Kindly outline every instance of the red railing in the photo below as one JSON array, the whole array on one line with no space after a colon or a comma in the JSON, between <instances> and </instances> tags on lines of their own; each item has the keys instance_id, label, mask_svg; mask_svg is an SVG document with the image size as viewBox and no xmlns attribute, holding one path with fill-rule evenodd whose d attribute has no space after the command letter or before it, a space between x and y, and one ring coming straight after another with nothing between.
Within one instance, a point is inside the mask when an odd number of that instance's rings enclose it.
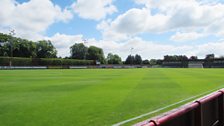
<instances>
[{"instance_id":1,"label":"red railing","mask_svg":"<svg viewBox=\"0 0 224 126\"><path fill-rule=\"evenodd\" d=\"M224 126L224 89L223 89L219 91L218 91L193 102L185 105L177 109L173 110L160 116L153 118L150 120L138 123L134 126Z\"/></svg>"}]
</instances>

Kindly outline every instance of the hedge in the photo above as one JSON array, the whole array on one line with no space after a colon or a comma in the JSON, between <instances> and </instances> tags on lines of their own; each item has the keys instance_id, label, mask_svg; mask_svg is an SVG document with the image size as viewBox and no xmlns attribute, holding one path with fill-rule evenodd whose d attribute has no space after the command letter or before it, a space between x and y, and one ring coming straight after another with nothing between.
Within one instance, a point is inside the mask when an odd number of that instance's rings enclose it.
<instances>
[{"instance_id":1,"label":"hedge","mask_svg":"<svg viewBox=\"0 0 224 126\"><path fill-rule=\"evenodd\" d=\"M55 58L53 59L49 59L41 58L40 61L40 65L47 66L68 66L83 65L93 65L95 64L93 60L83 60L67 59L59 59Z\"/></svg>"},{"instance_id":2,"label":"hedge","mask_svg":"<svg viewBox=\"0 0 224 126\"><path fill-rule=\"evenodd\" d=\"M9 66L10 62L11 59L12 65L13 66L32 66L32 59L30 58L26 58L12 57L14 58L6 57L0 57L0 65L3 66Z\"/></svg>"},{"instance_id":3,"label":"hedge","mask_svg":"<svg viewBox=\"0 0 224 126\"><path fill-rule=\"evenodd\" d=\"M10 59L11 58L7 57L2 58L4 57L0 57L0 65L3 66L9 66Z\"/></svg>"},{"instance_id":4,"label":"hedge","mask_svg":"<svg viewBox=\"0 0 224 126\"><path fill-rule=\"evenodd\" d=\"M93 65L96 63L92 60L81 60L67 59L63 59L62 61L62 65L70 66L77 65Z\"/></svg>"},{"instance_id":5,"label":"hedge","mask_svg":"<svg viewBox=\"0 0 224 126\"><path fill-rule=\"evenodd\" d=\"M61 66L62 64L62 63L61 59L51 59L41 58L39 62L39 65L42 66Z\"/></svg>"},{"instance_id":6,"label":"hedge","mask_svg":"<svg viewBox=\"0 0 224 126\"><path fill-rule=\"evenodd\" d=\"M10 60L11 59L13 67L14 66L72 66L89 65L95 65L95 62L92 60L84 60L68 59L51 58L26 58L12 57L14 58L6 57L0 57L0 66L9 66Z\"/></svg>"}]
</instances>

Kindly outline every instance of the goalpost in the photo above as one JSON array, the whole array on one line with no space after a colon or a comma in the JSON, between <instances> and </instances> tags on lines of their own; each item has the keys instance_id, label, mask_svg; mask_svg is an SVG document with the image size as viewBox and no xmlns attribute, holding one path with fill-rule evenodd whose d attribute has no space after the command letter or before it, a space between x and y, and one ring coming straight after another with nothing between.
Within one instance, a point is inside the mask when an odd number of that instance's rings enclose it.
<instances>
[{"instance_id":1,"label":"goalpost","mask_svg":"<svg viewBox=\"0 0 224 126\"><path fill-rule=\"evenodd\" d=\"M189 62L188 64L188 68L203 68L203 62Z\"/></svg>"}]
</instances>

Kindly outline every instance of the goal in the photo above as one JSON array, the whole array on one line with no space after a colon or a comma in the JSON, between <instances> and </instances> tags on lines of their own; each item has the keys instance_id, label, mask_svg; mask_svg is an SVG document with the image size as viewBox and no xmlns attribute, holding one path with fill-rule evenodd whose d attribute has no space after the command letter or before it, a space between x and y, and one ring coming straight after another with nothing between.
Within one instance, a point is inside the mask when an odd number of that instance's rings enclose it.
<instances>
[{"instance_id":1,"label":"goal","mask_svg":"<svg viewBox=\"0 0 224 126\"><path fill-rule=\"evenodd\" d=\"M203 63L201 62L189 62L188 64L188 68L203 68Z\"/></svg>"}]
</instances>

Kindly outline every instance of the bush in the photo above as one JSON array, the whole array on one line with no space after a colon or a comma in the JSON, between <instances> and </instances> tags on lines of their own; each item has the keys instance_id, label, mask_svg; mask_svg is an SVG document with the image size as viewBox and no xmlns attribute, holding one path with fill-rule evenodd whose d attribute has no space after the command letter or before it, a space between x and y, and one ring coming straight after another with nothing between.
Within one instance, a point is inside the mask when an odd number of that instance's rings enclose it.
<instances>
[{"instance_id":1,"label":"bush","mask_svg":"<svg viewBox=\"0 0 224 126\"><path fill-rule=\"evenodd\" d=\"M0 66L9 66L10 58L11 57L0 57Z\"/></svg>"},{"instance_id":2,"label":"bush","mask_svg":"<svg viewBox=\"0 0 224 126\"><path fill-rule=\"evenodd\" d=\"M62 62L63 65L71 66L80 65L94 65L95 64L93 60L82 60L68 59L63 59Z\"/></svg>"},{"instance_id":3,"label":"bush","mask_svg":"<svg viewBox=\"0 0 224 126\"><path fill-rule=\"evenodd\" d=\"M21 58L13 57L12 60L12 65L15 66L51 66L49 67L58 66L64 66L61 68L68 68L65 66L72 66L89 65L95 65L95 62L92 60L83 60L67 59L51 58ZM10 61L10 57L0 57L0 66L9 66Z\"/></svg>"},{"instance_id":4,"label":"bush","mask_svg":"<svg viewBox=\"0 0 224 126\"><path fill-rule=\"evenodd\" d=\"M39 62L39 65L42 66L61 66L62 64L62 63L61 59L53 59L41 58Z\"/></svg>"},{"instance_id":5,"label":"bush","mask_svg":"<svg viewBox=\"0 0 224 126\"><path fill-rule=\"evenodd\" d=\"M46 68L51 69L62 69L64 67L60 66L49 66Z\"/></svg>"},{"instance_id":6,"label":"bush","mask_svg":"<svg viewBox=\"0 0 224 126\"><path fill-rule=\"evenodd\" d=\"M15 66L32 66L32 59L30 58L14 58L16 57L12 58L12 65Z\"/></svg>"},{"instance_id":7,"label":"bush","mask_svg":"<svg viewBox=\"0 0 224 126\"><path fill-rule=\"evenodd\" d=\"M90 60L83 60L67 59L55 59L57 58L53 59L49 59L41 58L40 63L40 65L45 66L68 66L83 65L94 65L94 61Z\"/></svg>"},{"instance_id":8,"label":"bush","mask_svg":"<svg viewBox=\"0 0 224 126\"><path fill-rule=\"evenodd\" d=\"M10 64L10 58L12 62L13 67L14 66L32 66L32 59L30 58L24 58L12 57L14 58L6 57L0 57L0 65L3 66L9 66Z\"/></svg>"}]
</instances>

